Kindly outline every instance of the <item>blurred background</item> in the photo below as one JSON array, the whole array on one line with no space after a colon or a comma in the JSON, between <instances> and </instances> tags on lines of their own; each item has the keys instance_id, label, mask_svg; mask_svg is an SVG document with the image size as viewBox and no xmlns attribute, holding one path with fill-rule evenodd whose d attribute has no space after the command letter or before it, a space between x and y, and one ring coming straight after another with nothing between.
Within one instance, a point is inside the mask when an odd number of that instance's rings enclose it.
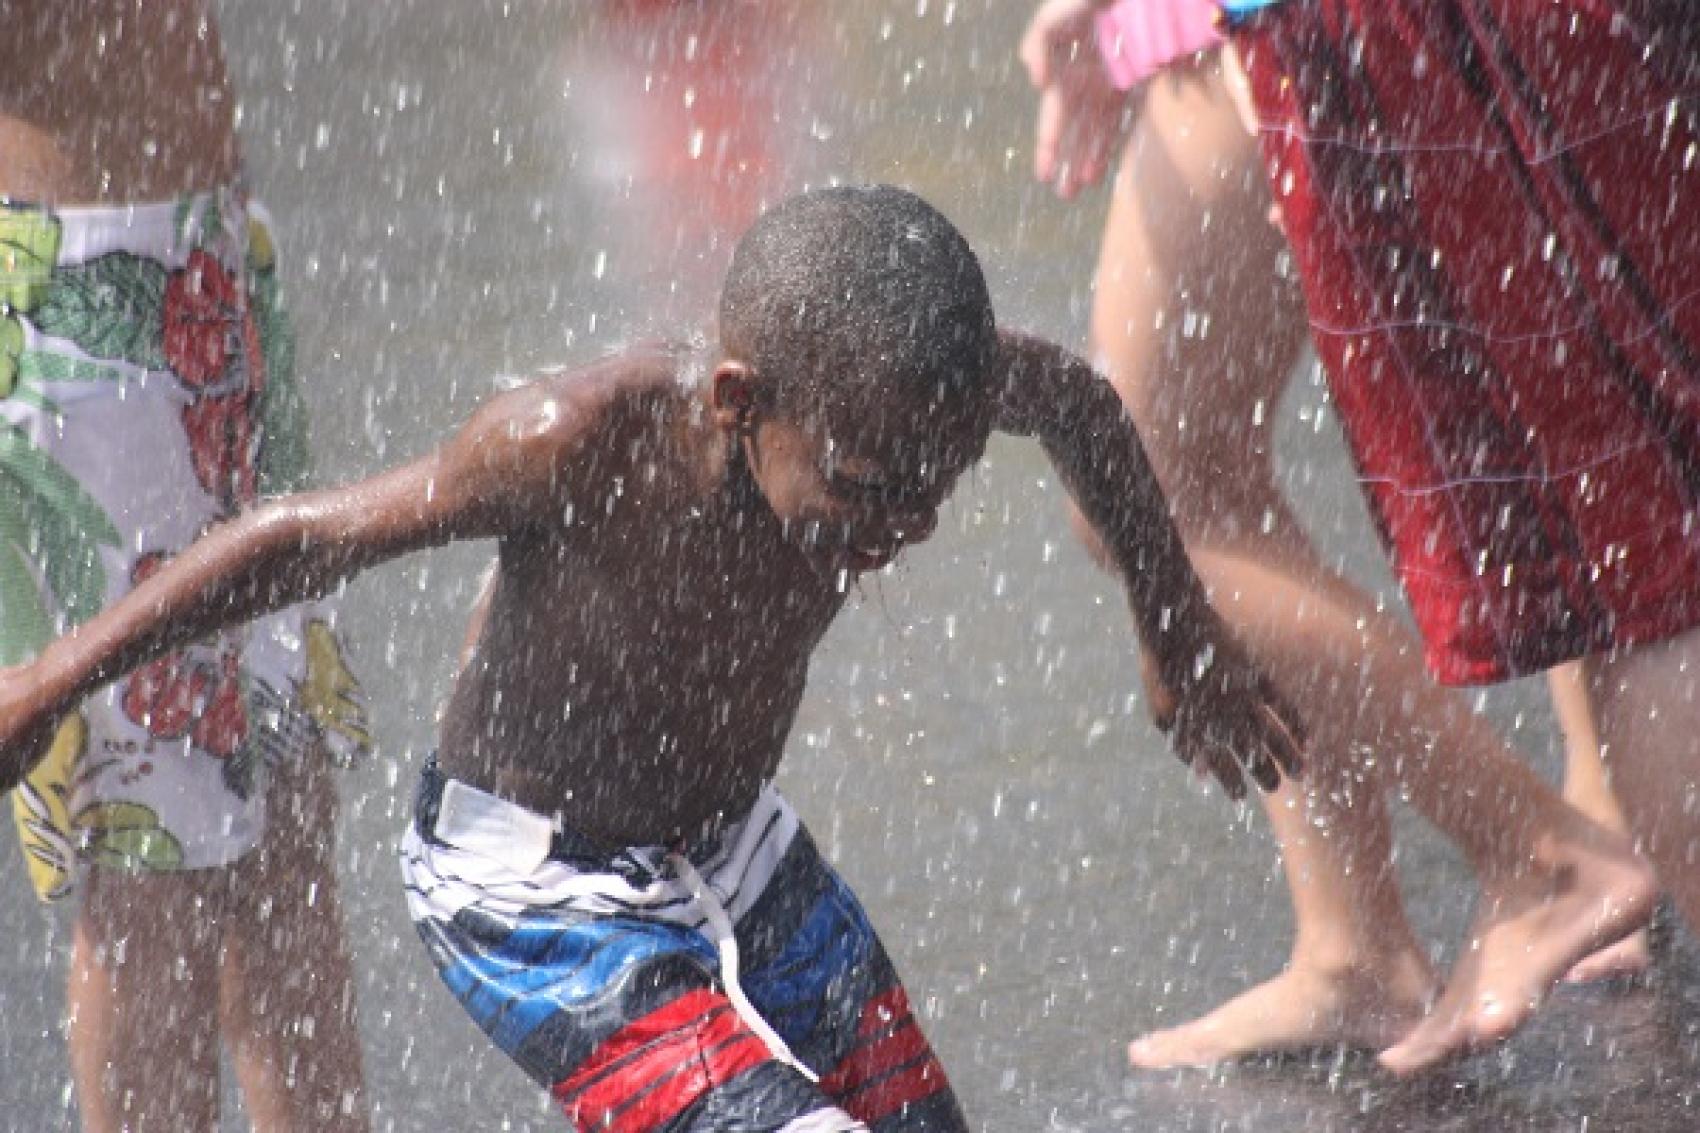
<instances>
[{"instance_id":1,"label":"blurred background","mask_svg":"<svg viewBox=\"0 0 1700 1133\"><path fill-rule=\"evenodd\" d=\"M508 377L587 360L635 337L701 329L732 239L764 201L827 181L890 181L918 190L960 225L983 259L1001 320L1082 348L1104 194L1059 203L1031 178L1032 97L1013 50L1032 7L1024 0L705 1L225 0L217 6L236 84L252 187L275 213L322 479L354 478L421 452ZM1137 1033L1188 1018L1281 967L1291 924L1274 852L1258 815L1192 783L1146 720L1125 604L1072 540L1055 480L1035 445L1000 440L942 517L939 535L887 573L870 578L819 654L781 784L870 908L973 1121L987 1130L1684 1129L1699 1076L1688 1006L1668 975L1640 990L1568 990L1517 1042L1412 1086L1393 1086L1363 1062L1326 1053L1181 1074L1131 1074L1121 1051ZM378 570L348 588L342 615L381 739L376 759L342 777L342 893L357 969L371 1100L378 1130L551 1130L565 1125L548 1099L485 1041L439 984L405 914L394 855L487 546L457 546ZM0 839L0 1128L76 1129L60 1024L69 921L34 904L10 835ZM1328 556L1397 607L1313 366L1277 411L1285 474ZM1456 858L1422 827L1403 821L1398 855L1415 923L1443 962L1468 916L1472 882ZM1550 774L1559 751L1543 688L1526 682L1481 695L1478 703Z\"/></svg>"}]
</instances>

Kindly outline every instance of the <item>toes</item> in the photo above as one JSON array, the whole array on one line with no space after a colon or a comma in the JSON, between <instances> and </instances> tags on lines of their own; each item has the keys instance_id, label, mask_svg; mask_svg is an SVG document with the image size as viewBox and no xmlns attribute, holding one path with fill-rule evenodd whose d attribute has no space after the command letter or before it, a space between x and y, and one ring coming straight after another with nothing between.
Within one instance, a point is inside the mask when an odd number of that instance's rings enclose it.
<instances>
[{"instance_id":1,"label":"toes","mask_svg":"<svg viewBox=\"0 0 1700 1133\"><path fill-rule=\"evenodd\" d=\"M1129 1065L1136 1069L1153 1069L1160 1068L1160 1063L1156 1056L1154 1045L1149 1037L1133 1040L1128 1046L1126 1052Z\"/></svg>"},{"instance_id":2,"label":"toes","mask_svg":"<svg viewBox=\"0 0 1700 1133\"><path fill-rule=\"evenodd\" d=\"M1126 1051L1128 1062L1132 1068L1140 1070L1162 1070L1180 1067L1207 1064L1208 1060L1201 1057L1197 1050L1188 1051L1184 1041L1177 1045L1174 1032L1160 1031L1143 1036L1129 1043Z\"/></svg>"},{"instance_id":3,"label":"toes","mask_svg":"<svg viewBox=\"0 0 1700 1133\"><path fill-rule=\"evenodd\" d=\"M1595 952L1574 965L1565 975L1564 982L1574 985L1601 982L1619 979L1630 979L1644 975L1651 966L1651 957L1644 932L1634 934L1620 942Z\"/></svg>"},{"instance_id":4,"label":"toes","mask_svg":"<svg viewBox=\"0 0 1700 1133\"><path fill-rule=\"evenodd\" d=\"M1429 1054L1428 1044L1416 1041L1412 1036L1382 1052L1376 1057L1381 1068L1398 1077L1406 1077L1419 1072L1437 1060Z\"/></svg>"},{"instance_id":5,"label":"toes","mask_svg":"<svg viewBox=\"0 0 1700 1133\"><path fill-rule=\"evenodd\" d=\"M1382 1052L1377 1058L1383 1068L1400 1077L1417 1074L1451 1060L1500 1043L1511 1037L1531 1015L1537 1006L1535 1002L1518 1004L1486 994L1469 1011L1444 1015L1434 1014L1403 1040Z\"/></svg>"},{"instance_id":6,"label":"toes","mask_svg":"<svg viewBox=\"0 0 1700 1133\"><path fill-rule=\"evenodd\" d=\"M1400 1042L1382 1051L1377 1059L1382 1067L1397 1076L1404 1077L1419 1073L1440 1063L1467 1045L1467 1036L1459 1020L1454 1016L1450 1021L1442 1023L1439 1016L1432 1015L1418 1026Z\"/></svg>"}]
</instances>

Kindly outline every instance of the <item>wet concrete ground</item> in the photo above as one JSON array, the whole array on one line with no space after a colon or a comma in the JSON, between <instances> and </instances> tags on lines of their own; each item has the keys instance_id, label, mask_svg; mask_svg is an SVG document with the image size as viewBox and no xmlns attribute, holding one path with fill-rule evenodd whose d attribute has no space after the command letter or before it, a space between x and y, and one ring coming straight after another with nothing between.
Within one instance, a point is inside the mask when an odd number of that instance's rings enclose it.
<instances>
[{"instance_id":1,"label":"wet concrete ground","mask_svg":"<svg viewBox=\"0 0 1700 1133\"><path fill-rule=\"evenodd\" d=\"M1281 967L1292 922L1262 818L1192 786L1144 718L1122 601L1072 543L1053 478L1035 447L1000 441L943 518L939 535L866 591L822 648L782 784L868 905L976 1124L988 1130L1681 1130L1694 1127L1700 962L1678 941L1646 986L1561 990L1534 1025L1505 1047L1410 1084L1393 1084L1364 1059L1329 1052L1200 1072L1130 1074L1120 1054L1127 1038L1198 1013ZM650 324L659 274L637 268L622 232L641 222L591 166L600 107L574 68L595 36L578 4L231 0L220 6L240 88L253 177L279 216L321 462L329 479L357 475L418 452L506 374L587 357ZM1010 54L1027 6L1018 0L879 0L830 17L814 68L792 96L798 167L809 175L898 181L919 189L959 222L984 257L1002 318L1080 344L1102 196L1068 207L1054 203L1026 177L1030 99ZM377 571L350 589L345 617L384 745L375 761L345 776L339 848L377 1129L542 1130L562 1127L545 1097L486 1043L437 983L404 913L393 855L457 630L489 548L463 546ZM75 1129L59 1023L68 921L34 908L9 836L0 849L0 1129ZM1395 602L1313 375L1301 374L1280 413L1282 463L1328 556ZM1444 962L1469 917L1470 880L1456 855L1415 820L1402 820L1398 853L1414 924ZM1558 746L1541 685L1524 683L1484 694L1480 706L1551 774Z\"/></svg>"}]
</instances>

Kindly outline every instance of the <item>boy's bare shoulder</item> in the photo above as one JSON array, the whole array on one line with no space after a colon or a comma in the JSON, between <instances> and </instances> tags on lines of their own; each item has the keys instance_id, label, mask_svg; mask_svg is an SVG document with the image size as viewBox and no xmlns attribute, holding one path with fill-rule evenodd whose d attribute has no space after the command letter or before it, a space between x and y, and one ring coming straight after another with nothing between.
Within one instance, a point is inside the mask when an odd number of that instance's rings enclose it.
<instances>
[{"instance_id":1,"label":"boy's bare shoulder","mask_svg":"<svg viewBox=\"0 0 1700 1133\"><path fill-rule=\"evenodd\" d=\"M564 499L597 491L600 485L626 479L636 464L673 463L681 427L695 405L693 377L696 356L688 349L659 345L632 348L584 366L547 371L486 401L447 449L450 468L484 484L484 498L507 499L521 515L533 513L544 497Z\"/></svg>"},{"instance_id":2,"label":"boy's bare shoulder","mask_svg":"<svg viewBox=\"0 0 1700 1133\"><path fill-rule=\"evenodd\" d=\"M540 402L554 401L604 424L611 424L635 410L652 410L665 403L683 400L688 394L695 355L690 347L661 342L633 346L586 365L545 371L525 387Z\"/></svg>"},{"instance_id":3,"label":"boy's bare shoulder","mask_svg":"<svg viewBox=\"0 0 1700 1133\"><path fill-rule=\"evenodd\" d=\"M480 448L553 451L561 455L589 444L600 446L626 433L634 422L655 421L669 406L687 402L687 354L660 345L634 348L582 366L548 370L486 401L469 423L472 443Z\"/></svg>"}]
</instances>

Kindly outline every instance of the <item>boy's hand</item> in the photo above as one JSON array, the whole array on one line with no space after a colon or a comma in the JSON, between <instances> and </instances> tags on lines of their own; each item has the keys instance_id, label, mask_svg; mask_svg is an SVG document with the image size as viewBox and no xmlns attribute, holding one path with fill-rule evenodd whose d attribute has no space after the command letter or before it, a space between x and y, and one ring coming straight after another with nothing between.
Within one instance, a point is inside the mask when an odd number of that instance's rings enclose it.
<instances>
[{"instance_id":1,"label":"boy's hand","mask_svg":"<svg viewBox=\"0 0 1700 1133\"><path fill-rule=\"evenodd\" d=\"M1044 339L1000 329L997 425L1006 432L1037 436L1083 518L1092 526L1105 555L1121 576L1139 635L1150 650L1145 674L1157 723L1172 735L1181 759L1201 772L1213 773L1235 799L1244 797L1244 771L1266 790L1278 788L1282 775L1298 775L1304 739L1300 719L1259 668L1253 665L1213 608L1170 515L1167 501L1127 412L1113 387L1082 360Z\"/></svg>"},{"instance_id":2,"label":"boy's hand","mask_svg":"<svg viewBox=\"0 0 1700 1133\"><path fill-rule=\"evenodd\" d=\"M1302 772L1302 749L1306 740L1301 718L1219 622L1212 631L1183 646L1177 634L1163 654L1142 649L1142 674L1156 725L1171 737L1178 757L1200 775L1213 774L1233 800L1244 799L1246 772L1266 793L1275 791L1284 777L1297 778Z\"/></svg>"},{"instance_id":3,"label":"boy's hand","mask_svg":"<svg viewBox=\"0 0 1700 1133\"><path fill-rule=\"evenodd\" d=\"M4 793L21 781L48 750L59 723L59 714L41 711L39 691L34 682L26 679L27 666L0 668L0 793Z\"/></svg>"},{"instance_id":4,"label":"boy's hand","mask_svg":"<svg viewBox=\"0 0 1700 1133\"><path fill-rule=\"evenodd\" d=\"M1041 182L1051 183L1060 197L1067 199L1103 178L1130 120L1134 96L1116 89L1108 76L1096 42L1095 19L1103 5L1092 0L1048 0L1036 12L1021 41L1018 54L1040 96L1035 155L1035 174Z\"/></svg>"}]
</instances>

